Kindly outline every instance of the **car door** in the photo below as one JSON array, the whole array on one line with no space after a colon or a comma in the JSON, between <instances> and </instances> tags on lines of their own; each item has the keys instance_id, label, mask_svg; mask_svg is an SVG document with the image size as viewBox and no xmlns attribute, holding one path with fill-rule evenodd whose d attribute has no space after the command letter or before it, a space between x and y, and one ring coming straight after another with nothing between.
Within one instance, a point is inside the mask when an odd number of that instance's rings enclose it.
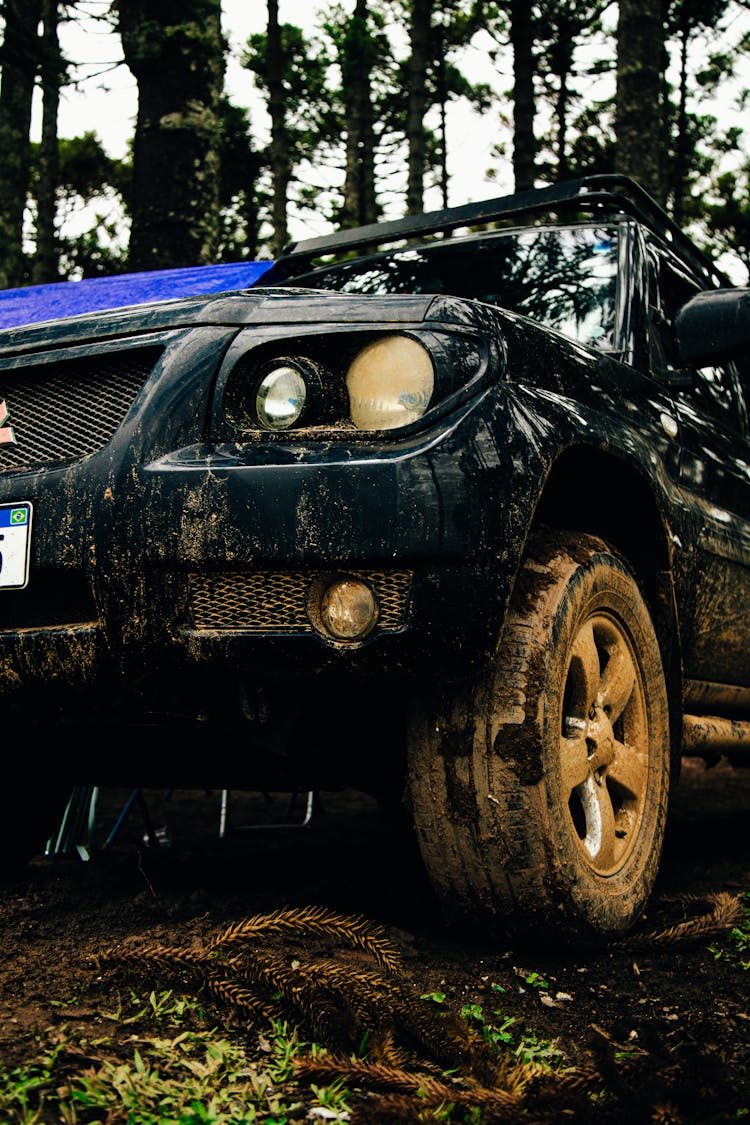
<instances>
[{"instance_id":1,"label":"car door","mask_svg":"<svg viewBox=\"0 0 750 1125\"><path fill-rule=\"evenodd\" d=\"M722 695L722 685L750 686L750 447L747 411L735 365L678 371L673 321L679 308L701 288L673 256L651 246L652 278L650 320L651 369L670 378L680 449L679 483L693 530L693 613L682 624L684 669L689 693L698 691L708 703Z\"/></svg>"}]
</instances>

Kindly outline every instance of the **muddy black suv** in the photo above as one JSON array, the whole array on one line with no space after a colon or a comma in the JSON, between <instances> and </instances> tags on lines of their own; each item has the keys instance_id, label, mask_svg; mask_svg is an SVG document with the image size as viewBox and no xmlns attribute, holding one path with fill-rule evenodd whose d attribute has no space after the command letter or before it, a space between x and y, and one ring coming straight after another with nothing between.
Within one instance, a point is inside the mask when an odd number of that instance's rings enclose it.
<instances>
[{"instance_id":1,"label":"muddy black suv","mask_svg":"<svg viewBox=\"0 0 750 1125\"><path fill-rule=\"evenodd\" d=\"M750 731L750 429L741 368L750 336L746 291L733 289L645 193L625 178L598 177L297 243L252 288L100 311L9 329L0 334L0 661L9 849L41 842L54 803L74 782L282 789L356 785L388 801L406 791L425 864L447 914L497 926L534 924L559 933L617 934L639 916L653 883L662 846L669 789L682 753L739 752Z\"/></svg>"}]
</instances>

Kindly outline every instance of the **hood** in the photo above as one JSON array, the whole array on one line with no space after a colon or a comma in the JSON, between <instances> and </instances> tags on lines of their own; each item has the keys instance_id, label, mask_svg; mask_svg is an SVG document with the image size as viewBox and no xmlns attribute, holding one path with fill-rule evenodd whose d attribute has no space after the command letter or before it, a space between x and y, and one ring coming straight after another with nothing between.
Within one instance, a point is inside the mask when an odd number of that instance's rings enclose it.
<instances>
[{"instance_id":1,"label":"hood","mask_svg":"<svg viewBox=\"0 0 750 1125\"><path fill-rule=\"evenodd\" d=\"M255 284L273 265L273 261L246 261L205 266L164 269L31 286L0 291L0 329L78 316L87 313L164 300L247 288Z\"/></svg>"},{"instance_id":2,"label":"hood","mask_svg":"<svg viewBox=\"0 0 750 1125\"><path fill-rule=\"evenodd\" d=\"M113 310L98 311L34 324L12 327L0 332L0 354L15 354L66 346L114 337L202 325L241 326L256 324L365 323L376 321L378 325L421 322L434 299L431 295L354 295L303 289L275 288L248 290L136 304Z\"/></svg>"}]
</instances>

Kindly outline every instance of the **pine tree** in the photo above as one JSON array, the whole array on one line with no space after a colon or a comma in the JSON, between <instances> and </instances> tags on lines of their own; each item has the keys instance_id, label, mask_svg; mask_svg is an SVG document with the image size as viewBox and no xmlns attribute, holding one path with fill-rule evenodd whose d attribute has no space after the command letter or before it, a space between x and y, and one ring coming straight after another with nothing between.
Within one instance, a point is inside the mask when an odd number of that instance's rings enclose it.
<instances>
[{"instance_id":1,"label":"pine tree","mask_svg":"<svg viewBox=\"0 0 750 1125\"><path fill-rule=\"evenodd\" d=\"M5 29L2 50L2 78L0 84L0 230L0 288L22 285L27 279L27 268L23 251L23 221L28 191L31 148L29 137L33 91L38 62L37 30L41 14L41 0L5 0L3 7Z\"/></svg>"},{"instance_id":2,"label":"pine tree","mask_svg":"<svg viewBox=\"0 0 750 1125\"><path fill-rule=\"evenodd\" d=\"M218 237L219 144L220 130L218 111L223 79L223 43L220 26L220 0L119 0L117 14L125 60L138 82L138 109L134 146L130 264L134 270L208 263L215 259Z\"/></svg>"},{"instance_id":3,"label":"pine tree","mask_svg":"<svg viewBox=\"0 0 750 1125\"><path fill-rule=\"evenodd\" d=\"M235 261L245 259L257 259L261 253L260 237L261 213L269 211L270 199L261 182L263 155L255 146L251 132L248 112L223 98L218 109L221 125L219 154L220 164L219 191L219 240L216 261Z\"/></svg>"},{"instance_id":4,"label":"pine tree","mask_svg":"<svg viewBox=\"0 0 750 1125\"><path fill-rule=\"evenodd\" d=\"M714 190L718 201L707 204L708 220L708 230L713 237L715 250L730 253L741 262L747 273L746 284L750 284L750 160L746 159L740 168L734 171L724 173L717 179Z\"/></svg>"},{"instance_id":5,"label":"pine tree","mask_svg":"<svg viewBox=\"0 0 750 1125\"><path fill-rule=\"evenodd\" d=\"M462 62L462 56L477 32L485 27L488 7L484 0L436 0L431 39L430 104L438 110L438 129L432 137L428 130L427 174L434 170L441 193L443 206L449 206L447 108L450 102L463 100L478 111L489 112L493 102L493 94L488 84L471 81Z\"/></svg>"},{"instance_id":6,"label":"pine tree","mask_svg":"<svg viewBox=\"0 0 750 1125\"><path fill-rule=\"evenodd\" d=\"M531 4L526 0L510 0L510 38L513 54L513 166L515 189L519 191L533 188L535 181L535 167L538 148L534 131L535 104L534 85L535 64L533 47L535 35Z\"/></svg>"},{"instance_id":7,"label":"pine tree","mask_svg":"<svg viewBox=\"0 0 750 1125\"><path fill-rule=\"evenodd\" d=\"M376 221L378 214L375 183L375 153L374 110L371 91L372 72L376 62L377 49L369 24L368 0L357 0L343 39L340 62L345 119L346 148L343 204L340 221L345 227L367 224Z\"/></svg>"},{"instance_id":8,"label":"pine tree","mask_svg":"<svg viewBox=\"0 0 750 1125\"><path fill-rule=\"evenodd\" d=\"M506 46L510 46L512 61L512 88L509 92L512 118L512 168L515 189L519 191L532 188L535 184L538 146L534 128L536 113L535 79L537 75L537 64L535 53L538 12L534 5L526 0L498 0L489 5L487 27L498 45L498 50L492 52L493 60L504 59ZM494 149L495 155L505 155L505 145L497 144Z\"/></svg>"},{"instance_id":9,"label":"pine tree","mask_svg":"<svg viewBox=\"0 0 750 1125\"><path fill-rule=\"evenodd\" d=\"M267 55L267 67L266 76L268 92L268 106L271 123L270 161L272 176L272 224L273 228L272 253L274 257L279 256L288 239L287 216L287 199L291 172L290 145L286 121L284 78L284 53L278 15L278 0L267 0L268 18L266 43Z\"/></svg>"},{"instance_id":10,"label":"pine tree","mask_svg":"<svg viewBox=\"0 0 750 1125\"><path fill-rule=\"evenodd\" d=\"M582 98L576 87L576 80L579 76L576 61L576 49L590 43L593 37L601 32L601 16L607 5L607 0L539 0L538 11L537 36L540 44L538 70L547 88L547 95L552 107L552 135L549 141L552 157L549 166L548 179L563 180L578 172L575 147L576 111L581 112ZM587 76L599 70L602 64L598 59L583 73Z\"/></svg>"},{"instance_id":11,"label":"pine tree","mask_svg":"<svg viewBox=\"0 0 750 1125\"><path fill-rule=\"evenodd\" d=\"M664 158L666 135L665 79L666 61L665 42L666 32L662 0L620 0L617 34L617 83L615 123L616 141L615 159L617 171L636 179L659 203L665 200L665 173Z\"/></svg>"},{"instance_id":12,"label":"pine tree","mask_svg":"<svg viewBox=\"0 0 750 1125\"><path fill-rule=\"evenodd\" d=\"M127 266L127 240L122 217L127 213L132 179L132 164L128 159L120 160L107 155L98 137L91 131L76 137L58 139L57 213L59 217L57 239L59 277L92 277L124 272ZM65 230L68 218L79 216L83 207L92 207L93 212L88 227L68 235Z\"/></svg>"},{"instance_id":13,"label":"pine tree","mask_svg":"<svg viewBox=\"0 0 750 1125\"><path fill-rule=\"evenodd\" d=\"M326 74L333 61L330 49L325 49L320 36L308 39L299 27L288 23L278 24L278 11L274 0L270 0L267 32L250 36L241 62L253 75L255 84L265 97L271 123L271 145L256 154L256 172L265 186L258 181L255 190L256 221L260 224L265 218L271 223L271 252L276 257L288 240L288 214L290 206L305 196L308 186L317 197L317 186L302 184L301 166L311 162L317 164L329 146L334 135L340 136L343 130L340 108L332 108L337 95L326 88Z\"/></svg>"},{"instance_id":14,"label":"pine tree","mask_svg":"<svg viewBox=\"0 0 750 1125\"><path fill-rule=\"evenodd\" d=\"M56 227L59 172L59 160L57 124L61 82L64 76L64 66L61 56L58 35L59 11L58 0L42 0L41 80L43 101L41 141L38 158L38 175L36 187L37 211L36 231L37 241L31 280L38 284L56 281L59 275L59 251Z\"/></svg>"},{"instance_id":15,"label":"pine tree","mask_svg":"<svg viewBox=\"0 0 750 1125\"><path fill-rule=\"evenodd\" d=\"M395 139L405 138L407 153L407 212L416 213L424 208L424 190L434 182L439 186L444 205L448 205L448 166L447 109L450 102L462 99L485 112L491 106L491 92L487 84L471 82L460 62L462 52L485 22L486 6L484 0L430 0L429 5L391 0L391 17L410 28L410 53L397 69L394 90L384 101L391 132ZM402 90L407 90L407 99L403 99Z\"/></svg>"},{"instance_id":16,"label":"pine tree","mask_svg":"<svg viewBox=\"0 0 750 1125\"><path fill-rule=\"evenodd\" d=\"M432 30L433 0L411 0L411 16L409 32L411 52L407 65L407 109L406 136L408 151L406 208L408 214L420 213L423 209L424 178L426 163L426 143L424 120L427 104L427 83L428 67L431 61L430 48L433 41Z\"/></svg>"},{"instance_id":17,"label":"pine tree","mask_svg":"<svg viewBox=\"0 0 750 1125\"><path fill-rule=\"evenodd\" d=\"M666 189L672 204L672 213L677 223L682 223L690 209L689 199L691 184L700 168L699 146L702 132L709 123L705 118L701 121L688 111L688 98L695 89L690 63L690 52L693 41L700 34L709 35L717 29L728 8L724 0L673 0L669 12L669 29L675 42L678 59L678 82L672 109L673 124L671 150ZM730 68L726 59L724 74Z\"/></svg>"}]
</instances>

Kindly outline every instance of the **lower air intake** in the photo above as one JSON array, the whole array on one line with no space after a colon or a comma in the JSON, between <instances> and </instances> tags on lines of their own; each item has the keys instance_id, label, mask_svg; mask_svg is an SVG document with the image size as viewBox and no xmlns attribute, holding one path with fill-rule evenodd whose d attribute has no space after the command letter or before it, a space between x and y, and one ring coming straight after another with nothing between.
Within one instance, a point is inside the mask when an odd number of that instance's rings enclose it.
<instances>
[{"instance_id":1,"label":"lower air intake","mask_svg":"<svg viewBox=\"0 0 750 1125\"><path fill-rule=\"evenodd\" d=\"M200 630L244 633L277 634L314 633L315 629L307 612L311 590L327 577L317 572L261 572L190 576L190 593L194 627ZM403 627L408 607L412 575L407 572L357 571L331 572L331 578L344 574L369 582L375 592L379 604L378 631L394 631Z\"/></svg>"}]
</instances>

